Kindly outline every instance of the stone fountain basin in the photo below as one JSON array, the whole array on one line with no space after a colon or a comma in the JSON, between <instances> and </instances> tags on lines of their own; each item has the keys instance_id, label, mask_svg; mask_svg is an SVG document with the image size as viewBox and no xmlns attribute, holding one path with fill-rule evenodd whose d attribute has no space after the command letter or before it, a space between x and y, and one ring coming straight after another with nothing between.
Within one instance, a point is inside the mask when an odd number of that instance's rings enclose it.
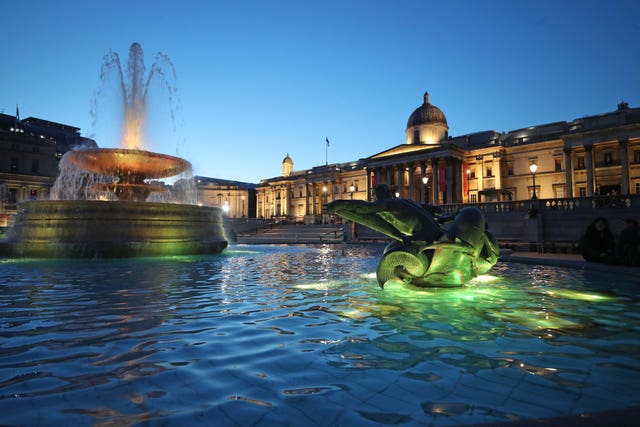
<instances>
[{"instance_id":1,"label":"stone fountain basin","mask_svg":"<svg viewBox=\"0 0 640 427\"><path fill-rule=\"evenodd\" d=\"M114 258L150 256L210 254L221 252L227 245L223 227L221 209L194 205L155 203L143 203L127 201L60 200L56 201L33 201L21 203L13 226L10 230L6 242L0 242L0 255L22 257L66 258L70 257L91 258L95 257Z\"/></svg>"},{"instance_id":2,"label":"stone fountain basin","mask_svg":"<svg viewBox=\"0 0 640 427\"><path fill-rule=\"evenodd\" d=\"M66 154L73 163L80 168L97 174L122 177L127 175L131 175L151 179L163 178L177 175L191 168L190 162L180 158L163 154L140 150L122 149L92 148L73 151Z\"/></svg>"}]
</instances>

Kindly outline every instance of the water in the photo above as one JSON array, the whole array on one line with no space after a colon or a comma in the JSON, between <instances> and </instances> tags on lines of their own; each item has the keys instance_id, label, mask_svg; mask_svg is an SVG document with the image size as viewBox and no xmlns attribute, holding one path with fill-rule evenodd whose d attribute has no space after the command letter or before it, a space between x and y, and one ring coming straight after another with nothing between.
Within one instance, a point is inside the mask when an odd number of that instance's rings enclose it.
<instances>
[{"instance_id":1,"label":"water","mask_svg":"<svg viewBox=\"0 0 640 427\"><path fill-rule=\"evenodd\" d=\"M307 425L311 426L448 425L487 423L619 409L640 404L640 299L637 278L559 268L500 263L487 275L460 289L378 289L374 273L381 247L334 246L239 246L218 256L111 260L0 260L0 425L181 425L232 426Z\"/></svg>"},{"instance_id":2,"label":"water","mask_svg":"<svg viewBox=\"0 0 640 427\"><path fill-rule=\"evenodd\" d=\"M94 97L91 108L92 125L95 129L98 113L98 104L103 94L103 90L108 80L115 78L122 111L122 136L120 142L120 148L147 150L149 142L145 134L147 121L149 89L154 81L158 80L166 90L170 107L170 117L175 132L175 113L177 106L176 73L173 64L167 55L158 51L147 75L145 66L143 49L139 43L135 42L130 46L127 66L123 69L119 55L111 49L104 57L100 75L101 85Z\"/></svg>"}]
</instances>

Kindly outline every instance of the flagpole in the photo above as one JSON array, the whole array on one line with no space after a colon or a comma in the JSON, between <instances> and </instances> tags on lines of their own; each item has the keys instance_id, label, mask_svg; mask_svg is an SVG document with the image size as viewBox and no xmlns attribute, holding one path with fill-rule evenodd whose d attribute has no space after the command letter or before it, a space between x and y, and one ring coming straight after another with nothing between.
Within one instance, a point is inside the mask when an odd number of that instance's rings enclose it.
<instances>
[{"instance_id":1,"label":"flagpole","mask_svg":"<svg viewBox=\"0 0 640 427\"><path fill-rule=\"evenodd\" d=\"M19 112L19 108L17 103L16 106L16 114L14 126L14 132L17 132L18 130L18 126L20 122Z\"/></svg>"},{"instance_id":2,"label":"flagpole","mask_svg":"<svg viewBox=\"0 0 640 427\"><path fill-rule=\"evenodd\" d=\"M326 138L326 153L325 164L328 165L328 148L330 144L327 136Z\"/></svg>"}]
</instances>

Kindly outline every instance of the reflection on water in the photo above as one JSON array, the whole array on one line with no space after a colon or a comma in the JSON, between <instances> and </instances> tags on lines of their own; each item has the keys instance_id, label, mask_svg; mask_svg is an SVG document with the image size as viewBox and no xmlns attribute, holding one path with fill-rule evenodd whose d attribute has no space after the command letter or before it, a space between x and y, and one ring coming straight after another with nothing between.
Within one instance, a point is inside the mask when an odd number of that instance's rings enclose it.
<instances>
[{"instance_id":1,"label":"reflection on water","mask_svg":"<svg viewBox=\"0 0 640 427\"><path fill-rule=\"evenodd\" d=\"M0 260L0 407L5 425L83 424L128 425L150 421L178 424L229 425L275 425L303 417L309 425L368 425L416 423L439 425L491 422L621 408L638 403L640 372L640 321L636 278L610 278L562 268L502 264L460 289L377 288L374 272L381 251L380 247L328 246L234 246L220 256L113 260Z\"/></svg>"}]
</instances>

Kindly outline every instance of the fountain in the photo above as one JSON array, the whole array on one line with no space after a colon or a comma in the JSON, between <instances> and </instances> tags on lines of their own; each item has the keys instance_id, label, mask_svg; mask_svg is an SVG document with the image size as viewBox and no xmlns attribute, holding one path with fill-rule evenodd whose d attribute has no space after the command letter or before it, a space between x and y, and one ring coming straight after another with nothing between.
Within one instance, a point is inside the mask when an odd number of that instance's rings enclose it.
<instances>
[{"instance_id":1,"label":"fountain","mask_svg":"<svg viewBox=\"0 0 640 427\"><path fill-rule=\"evenodd\" d=\"M141 47L135 42L130 49L128 68L131 84L127 91L117 54L111 52L106 56L101 75L103 79L109 70L117 70L124 101L124 124L121 148L112 149L102 148L79 149L65 154L60 163L60 174L53 189L51 200L24 202L20 204L13 226L9 231L6 241L0 243L0 254L12 256L35 257L123 257L202 254L221 252L227 245L224 234L220 209L183 203L161 203L147 201L151 195L168 191L167 187L146 180L174 177L191 171L190 163L181 158L143 150L143 126L146 113L146 92L153 75L165 76L158 62L154 63L146 83L142 84L144 65ZM167 62L166 57L161 56L162 61Z\"/></svg>"}]
</instances>

